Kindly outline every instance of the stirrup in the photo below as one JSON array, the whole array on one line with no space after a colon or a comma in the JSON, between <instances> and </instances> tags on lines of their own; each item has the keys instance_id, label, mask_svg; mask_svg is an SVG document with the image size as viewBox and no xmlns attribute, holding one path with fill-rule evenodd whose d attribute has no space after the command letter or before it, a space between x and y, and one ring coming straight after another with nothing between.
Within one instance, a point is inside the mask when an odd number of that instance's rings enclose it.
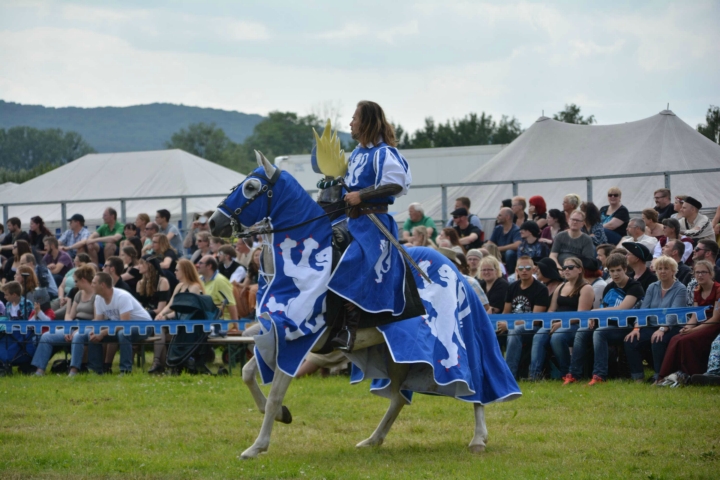
<instances>
[{"instance_id":1,"label":"stirrup","mask_svg":"<svg viewBox=\"0 0 720 480\"><path fill-rule=\"evenodd\" d=\"M335 348L341 351L348 353L352 352L353 347L355 338L353 334L349 328L345 327L338 332L338 333L331 341L331 345Z\"/></svg>"}]
</instances>

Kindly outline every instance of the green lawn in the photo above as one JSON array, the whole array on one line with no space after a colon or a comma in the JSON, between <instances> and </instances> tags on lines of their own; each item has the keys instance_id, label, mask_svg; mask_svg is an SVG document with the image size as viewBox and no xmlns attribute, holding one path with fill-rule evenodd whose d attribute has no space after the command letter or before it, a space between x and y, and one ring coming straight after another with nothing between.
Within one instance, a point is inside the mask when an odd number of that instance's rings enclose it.
<instances>
[{"instance_id":1,"label":"green lawn","mask_svg":"<svg viewBox=\"0 0 720 480\"><path fill-rule=\"evenodd\" d=\"M426 479L463 478L720 478L720 388L669 389L618 381L590 388L583 386L562 387L558 382L522 383L523 399L485 408L490 437L486 453L474 457L465 448L472 436L473 415L471 405L445 398L416 396L414 405L405 408L382 448L357 450L354 444L370 435L386 409L387 401L368 392L368 383L350 387L346 377L300 379L292 384L285 402L295 416L292 425L276 424L270 451L255 461L239 461L236 456L253 442L262 420L238 375L230 377L152 377L141 373L128 377L83 375L72 380L63 376L0 378L2 409L0 416L0 478L330 478L419 478Z\"/></svg>"}]
</instances>

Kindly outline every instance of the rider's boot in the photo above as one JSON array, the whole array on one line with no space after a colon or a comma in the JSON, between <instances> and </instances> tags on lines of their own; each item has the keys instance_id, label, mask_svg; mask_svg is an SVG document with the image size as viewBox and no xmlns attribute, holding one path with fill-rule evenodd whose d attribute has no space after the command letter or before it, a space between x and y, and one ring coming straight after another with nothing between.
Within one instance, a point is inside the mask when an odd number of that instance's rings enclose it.
<instances>
[{"instance_id":1,"label":"rider's boot","mask_svg":"<svg viewBox=\"0 0 720 480\"><path fill-rule=\"evenodd\" d=\"M343 327L331 341L331 345L335 348L348 353L352 352L361 316L361 309L353 305L354 308L345 310Z\"/></svg>"}]
</instances>

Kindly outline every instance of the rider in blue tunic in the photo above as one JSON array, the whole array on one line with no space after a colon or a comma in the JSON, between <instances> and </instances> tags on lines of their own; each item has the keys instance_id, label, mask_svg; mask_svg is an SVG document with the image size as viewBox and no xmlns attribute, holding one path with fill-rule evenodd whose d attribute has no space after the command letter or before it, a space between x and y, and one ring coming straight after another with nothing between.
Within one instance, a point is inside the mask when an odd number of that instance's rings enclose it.
<instances>
[{"instance_id":1,"label":"rider in blue tunic","mask_svg":"<svg viewBox=\"0 0 720 480\"><path fill-rule=\"evenodd\" d=\"M343 328L332 341L335 347L351 352L360 317L358 308L370 313L389 312L396 316L401 315L405 307L404 288L406 266L402 256L368 217L373 212L397 239L398 231L396 221L387 213L388 206L394 203L395 198L407 193L411 180L409 165L395 147L396 143L393 128L386 120L382 108L374 102L364 101L359 103L350 124L352 137L360 143L350 156L344 181L349 191L344 196L345 201L353 207L348 215L348 230L354 238L343 255L330 280L329 289L347 301Z\"/></svg>"}]
</instances>

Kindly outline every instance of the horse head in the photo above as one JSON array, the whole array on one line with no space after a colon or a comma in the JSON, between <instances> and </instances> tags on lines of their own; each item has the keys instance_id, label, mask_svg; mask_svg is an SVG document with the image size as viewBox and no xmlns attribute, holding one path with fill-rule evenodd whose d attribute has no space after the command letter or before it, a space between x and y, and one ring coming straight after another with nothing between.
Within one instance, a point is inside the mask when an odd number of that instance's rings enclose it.
<instances>
[{"instance_id":1,"label":"horse head","mask_svg":"<svg viewBox=\"0 0 720 480\"><path fill-rule=\"evenodd\" d=\"M210 220L209 226L213 235L223 237L229 237L234 234L243 235L249 231L249 227L260 222L270 214L270 203L273 196L273 187L280 174L280 170L271 164L262 153L255 151L258 168L248 175L245 180L233 188L230 194L220 204Z\"/></svg>"}]
</instances>

